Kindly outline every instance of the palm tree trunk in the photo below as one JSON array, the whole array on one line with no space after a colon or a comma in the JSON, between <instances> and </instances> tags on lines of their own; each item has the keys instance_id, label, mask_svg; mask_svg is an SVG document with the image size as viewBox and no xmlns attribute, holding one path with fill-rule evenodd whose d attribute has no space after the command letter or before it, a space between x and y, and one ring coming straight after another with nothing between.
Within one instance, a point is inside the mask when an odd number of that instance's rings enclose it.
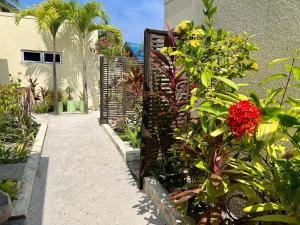
<instances>
[{"instance_id":1,"label":"palm tree trunk","mask_svg":"<svg viewBox=\"0 0 300 225\"><path fill-rule=\"evenodd\" d=\"M83 43L82 44L83 50L82 48L83 58L83 75L82 73L83 79L83 92L84 108L84 113L88 113L88 100L87 83L87 74L86 57L86 40L84 36L82 39Z\"/></svg>"},{"instance_id":2,"label":"palm tree trunk","mask_svg":"<svg viewBox=\"0 0 300 225\"><path fill-rule=\"evenodd\" d=\"M57 82L56 65L56 39L57 38L53 37L53 60L52 64L53 68L53 79L54 95L54 113L57 114L58 114L58 99L57 86Z\"/></svg>"}]
</instances>

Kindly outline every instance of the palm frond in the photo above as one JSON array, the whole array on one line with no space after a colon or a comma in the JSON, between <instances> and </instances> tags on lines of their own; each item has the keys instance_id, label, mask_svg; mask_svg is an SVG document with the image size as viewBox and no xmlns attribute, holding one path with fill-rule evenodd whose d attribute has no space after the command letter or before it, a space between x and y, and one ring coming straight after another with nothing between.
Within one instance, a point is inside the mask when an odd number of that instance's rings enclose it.
<instances>
[{"instance_id":1,"label":"palm frond","mask_svg":"<svg viewBox=\"0 0 300 225\"><path fill-rule=\"evenodd\" d=\"M17 0L0 0L0 13L1 11L8 12L13 12L18 10L19 1Z\"/></svg>"}]
</instances>

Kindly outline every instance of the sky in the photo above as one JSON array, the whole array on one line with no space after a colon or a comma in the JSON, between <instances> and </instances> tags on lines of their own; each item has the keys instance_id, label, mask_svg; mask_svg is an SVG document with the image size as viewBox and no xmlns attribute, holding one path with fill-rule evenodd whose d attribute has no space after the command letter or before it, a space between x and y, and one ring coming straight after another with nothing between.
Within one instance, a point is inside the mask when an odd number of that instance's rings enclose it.
<instances>
[{"instance_id":1,"label":"sky","mask_svg":"<svg viewBox=\"0 0 300 225\"><path fill-rule=\"evenodd\" d=\"M122 31L125 41L137 43L143 43L143 35L145 28L159 29L163 29L164 17L164 5L163 0L101 0L104 7L110 16L110 23L118 28ZM31 7L42 1L39 0L20 0L20 4L22 8Z\"/></svg>"}]
</instances>

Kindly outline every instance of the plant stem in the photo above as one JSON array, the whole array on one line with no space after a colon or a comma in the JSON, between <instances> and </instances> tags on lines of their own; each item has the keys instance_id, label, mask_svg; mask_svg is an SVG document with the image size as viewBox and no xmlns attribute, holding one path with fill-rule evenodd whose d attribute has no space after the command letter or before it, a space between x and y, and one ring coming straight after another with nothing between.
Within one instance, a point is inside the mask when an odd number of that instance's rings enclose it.
<instances>
[{"instance_id":1,"label":"plant stem","mask_svg":"<svg viewBox=\"0 0 300 225\"><path fill-rule=\"evenodd\" d=\"M295 61L295 58L293 58L292 62L291 67L288 78L284 91L280 104L281 107L282 105L284 100L287 90L291 77Z\"/></svg>"}]
</instances>

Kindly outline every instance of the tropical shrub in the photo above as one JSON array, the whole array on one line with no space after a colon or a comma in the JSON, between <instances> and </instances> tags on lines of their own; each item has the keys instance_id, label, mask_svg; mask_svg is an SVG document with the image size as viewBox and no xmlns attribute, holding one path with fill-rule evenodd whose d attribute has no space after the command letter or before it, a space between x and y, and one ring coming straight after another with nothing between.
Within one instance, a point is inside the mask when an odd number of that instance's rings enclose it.
<instances>
[{"instance_id":1,"label":"tropical shrub","mask_svg":"<svg viewBox=\"0 0 300 225\"><path fill-rule=\"evenodd\" d=\"M20 85L20 81L15 81L11 79L10 83L6 85L0 85L0 150L0 164L7 163L15 163L26 160L28 156L29 152L29 145L33 140L36 134L38 126L36 122L32 118L29 113L25 113L21 103L23 94Z\"/></svg>"},{"instance_id":2,"label":"tropical shrub","mask_svg":"<svg viewBox=\"0 0 300 225\"><path fill-rule=\"evenodd\" d=\"M175 28L178 38L170 37L176 45L167 46L154 54L154 61L158 62L161 72L167 76L171 74L168 69L172 70L174 75L170 82L176 92L177 84L171 83L182 78L188 80L194 87L184 100L161 97L169 102L173 120L181 113L189 114L192 118L187 124L183 123L176 124L174 131L175 142L172 147L177 167L179 173L184 176L184 185L171 194L171 198L174 202L178 210L187 213L196 205L200 210L199 214L195 217L197 224L224 224L224 214L234 224L246 223L259 221L263 224L270 222L279 223L299 224L299 192L300 188L299 177L299 129L300 125L299 110L299 100L286 95L288 88L299 88L300 70L296 65L297 55L282 59L275 60L270 64L275 64L289 60L293 63L285 65L286 73L272 74L261 82L262 84L277 79L287 78L285 87L281 87L269 89L266 96L261 100L254 92L246 95L239 92L239 88L246 84L237 84L231 79L244 77L249 72L258 69L258 65L250 55L251 51L258 49L249 40L248 35L233 35L220 29L216 30L213 26L213 16L217 9L213 4L213 0L203 0L205 8L206 22L199 28L189 21L184 21ZM235 217L230 210L231 201L232 197L240 199L244 203L243 216ZM297 84L292 86L291 81L293 75ZM178 108L184 101L188 103Z\"/></svg>"},{"instance_id":3,"label":"tropical shrub","mask_svg":"<svg viewBox=\"0 0 300 225\"><path fill-rule=\"evenodd\" d=\"M49 108L47 104L43 102L39 102L35 104L32 109L33 112L38 114L42 114L47 113L49 112Z\"/></svg>"}]
</instances>

